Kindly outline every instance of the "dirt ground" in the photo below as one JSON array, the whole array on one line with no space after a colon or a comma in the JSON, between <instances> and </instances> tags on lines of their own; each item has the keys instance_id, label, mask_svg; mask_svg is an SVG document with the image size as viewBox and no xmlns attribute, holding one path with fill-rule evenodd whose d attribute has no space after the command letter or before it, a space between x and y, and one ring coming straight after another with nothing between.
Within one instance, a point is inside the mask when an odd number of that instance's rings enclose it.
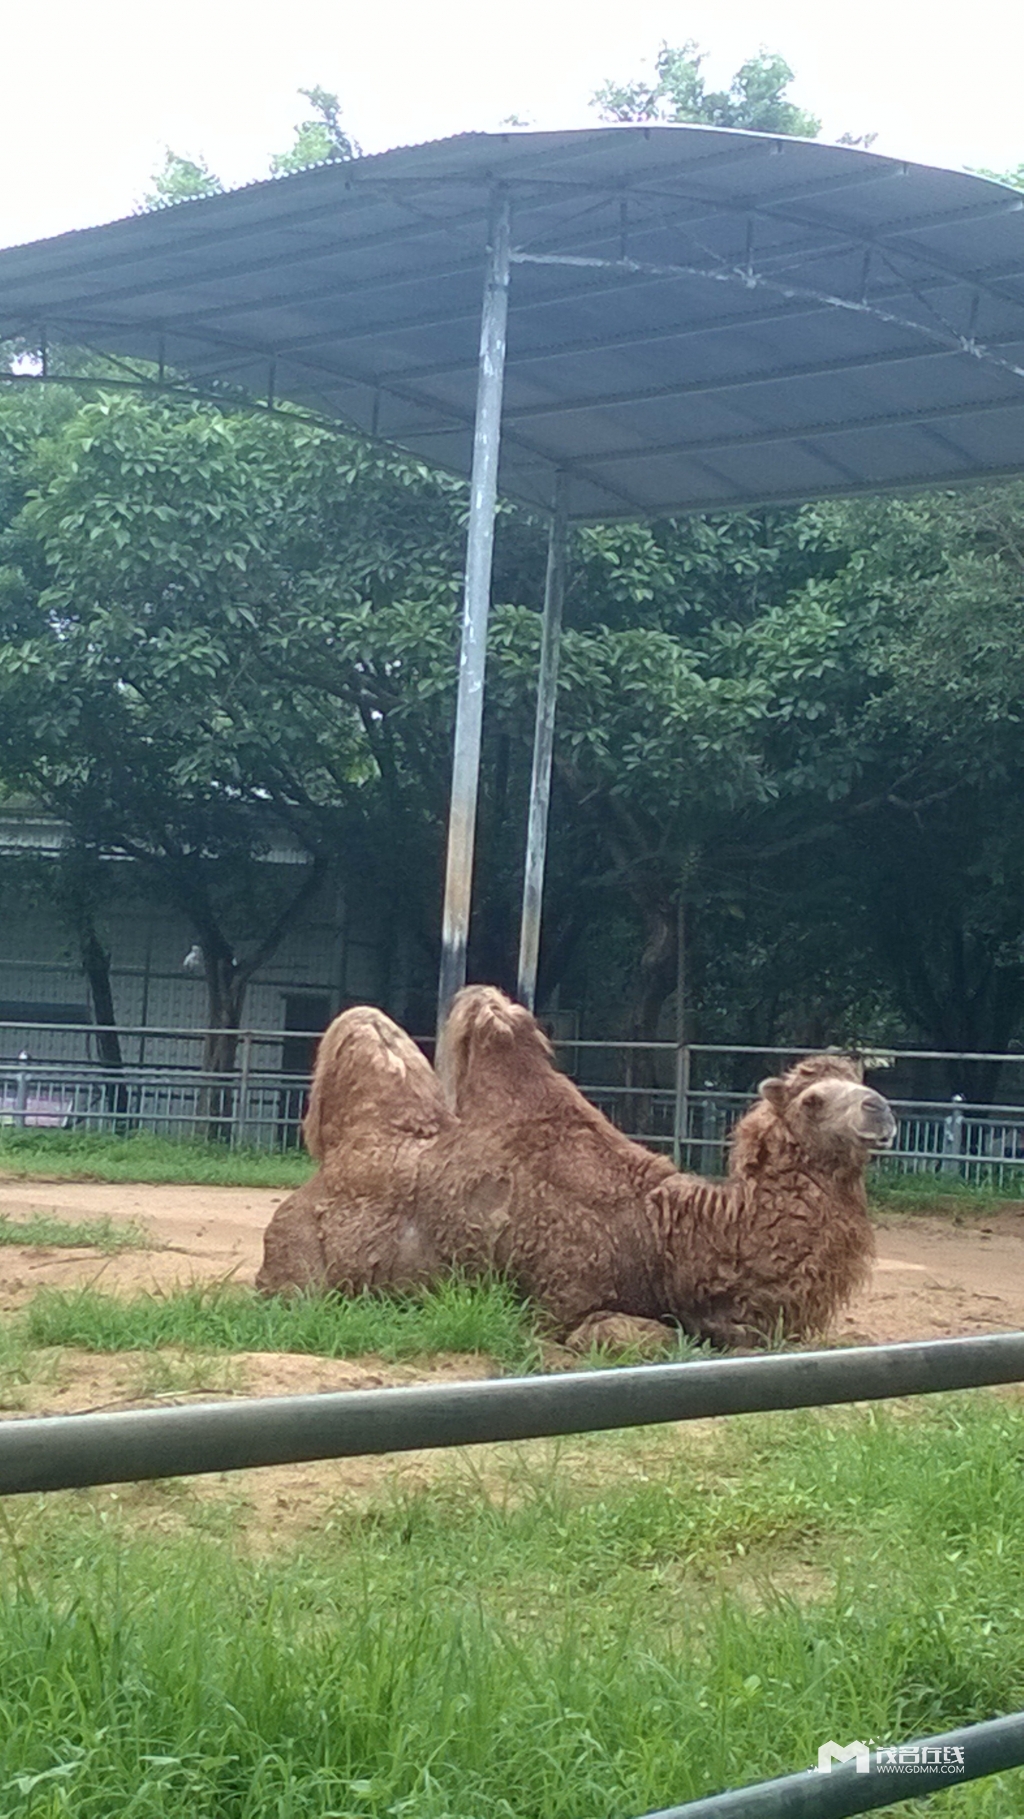
<instances>
[{"instance_id":1,"label":"dirt ground","mask_svg":"<svg viewBox=\"0 0 1024 1819\"><path fill-rule=\"evenodd\" d=\"M13 1310L43 1286L74 1288L87 1282L112 1293L160 1292L188 1282L253 1282L262 1256L262 1236L273 1211L287 1197L285 1188L154 1188L97 1182L0 1181L0 1214L14 1221L43 1214L67 1221L98 1219L141 1227L153 1240L153 1250L121 1250L107 1257L98 1251L31 1246L0 1247L0 1311ZM840 1321L837 1335L862 1344L1024 1328L1024 1210L1003 1207L976 1224L956 1224L946 1215L904 1215L878 1221L878 1255L872 1279Z\"/></svg>"},{"instance_id":2,"label":"dirt ground","mask_svg":"<svg viewBox=\"0 0 1024 1819\"><path fill-rule=\"evenodd\" d=\"M103 1219L140 1226L151 1238L154 1249L122 1251L108 1256L89 1250L7 1246L0 1248L0 1311L15 1309L43 1286L70 1288L87 1282L110 1292L166 1291L176 1285L209 1280L252 1284L262 1255L262 1232L287 1190L0 1180L0 1215L16 1220L42 1214L70 1221ZM1023 1328L1024 1324L1024 1209L1006 1207L977 1223L959 1225L946 1215L887 1216L878 1225L878 1256L871 1282L842 1318L838 1334L856 1342L880 1342Z\"/></svg>"},{"instance_id":3,"label":"dirt ground","mask_svg":"<svg viewBox=\"0 0 1024 1819\"><path fill-rule=\"evenodd\" d=\"M286 1190L0 1181L0 1215L16 1220L42 1214L66 1220L103 1219L142 1227L154 1246L106 1255L93 1250L0 1246L0 1316L24 1304L42 1285L67 1288L89 1283L112 1293L165 1292L178 1284L223 1281L252 1284L261 1258L263 1229ZM871 1281L840 1320L836 1337L857 1344L1024 1329L1024 1210L1006 1207L977 1223L957 1225L947 1216L886 1217L878 1225L878 1255ZM128 1407L142 1402L183 1401L246 1395L285 1395L484 1376L488 1360L462 1355L402 1366L379 1359L336 1360L285 1354L128 1353L100 1355L60 1348L36 1357L28 1379L0 1384L0 1415L8 1417ZM469 1469L443 1454L411 1454L399 1459L349 1460L86 1493L131 1508L133 1522L167 1532L222 1522L260 1548L333 1520L332 1512L383 1493L403 1495L455 1468L506 1480L513 1450L525 1461L531 1449L472 1449ZM698 1443L697 1429L708 1424L687 1424L691 1444ZM585 1472L586 1443L576 1464Z\"/></svg>"}]
</instances>

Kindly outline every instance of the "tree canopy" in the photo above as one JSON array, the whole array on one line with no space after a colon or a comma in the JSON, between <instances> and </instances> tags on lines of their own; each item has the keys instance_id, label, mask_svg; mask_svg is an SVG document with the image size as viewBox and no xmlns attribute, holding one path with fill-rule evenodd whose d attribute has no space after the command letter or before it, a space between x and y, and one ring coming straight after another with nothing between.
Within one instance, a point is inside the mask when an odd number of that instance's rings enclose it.
<instances>
[{"instance_id":1,"label":"tree canopy","mask_svg":"<svg viewBox=\"0 0 1024 1819\"><path fill-rule=\"evenodd\" d=\"M658 1032L677 983L679 931L685 920L688 1033L721 1042L921 1041L939 1048L997 1050L1024 1033L1024 847L1018 807L1024 778L1024 695L1018 656L1024 629L1024 485L576 530L571 537L539 999L581 1008L592 1033ZM309 423L298 414L127 394L5 388L0 398L0 790L25 792L64 819L72 834L59 894L103 1023L103 855L129 855L145 888L180 907L204 952L211 1026L227 1032L217 1061L228 1067L248 981L329 873L346 875L375 905L383 955L409 956L399 1015L428 1028L436 970L467 490L416 462ZM498 519L470 975L513 983L544 571L544 527L506 506ZM819 123L789 102L790 66L761 50L721 93L707 90L696 44L661 49L654 82L604 86L598 99L607 118L685 120L813 135ZM334 94L310 88L308 113L275 171L354 153ZM205 163L169 155L148 202L155 207L220 187ZM284 847L294 864L267 866L266 853Z\"/></svg>"},{"instance_id":2,"label":"tree canopy","mask_svg":"<svg viewBox=\"0 0 1024 1819\"><path fill-rule=\"evenodd\" d=\"M786 98L795 73L781 55L763 49L740 66L726 91L708 90L701 68L707 57L695 40L688 40L676 48L663 43L655 59L655 79L605 83L594 98L605 118L624 122L637 121L701 124L812 138L820 131L821 121Z\"/></svg>"}]
</instances>

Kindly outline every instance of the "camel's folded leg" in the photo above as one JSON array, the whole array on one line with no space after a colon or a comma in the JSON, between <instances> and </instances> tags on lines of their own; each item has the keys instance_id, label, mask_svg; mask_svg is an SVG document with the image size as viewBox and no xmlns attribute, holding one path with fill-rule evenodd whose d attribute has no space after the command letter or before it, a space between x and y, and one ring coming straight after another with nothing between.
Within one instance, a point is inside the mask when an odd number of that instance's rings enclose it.
<instances>
[{"instance_id":1,"label":"camel's folded leg","mask_svg":"<svg viewBox=\"0 0 1024 1819\"><path fill-rule=\"evenodd\" d=\"M316 1198L309 1193L310 1183L292 1195L277 1208L264 1234L264 1260L256 1278L257 1291L266 1294L322 1290L328 1286Z\"/></svg>"},{"instance_id":2,"label":"camel's folded leg","mask_svg":"<svg viewBox=\"0 0 1024 1819\"><path fill-rule=\"evenodd\" d=\"M614 1350L634 1349L646 1356L656 1356L672 1347L676 1341L672 1329L656 1320L609 1311L600 1311L591 1314L570 1331L564 1342L568 1348L582 1353L596 1347Z\"/></svg>"}]
</instances>

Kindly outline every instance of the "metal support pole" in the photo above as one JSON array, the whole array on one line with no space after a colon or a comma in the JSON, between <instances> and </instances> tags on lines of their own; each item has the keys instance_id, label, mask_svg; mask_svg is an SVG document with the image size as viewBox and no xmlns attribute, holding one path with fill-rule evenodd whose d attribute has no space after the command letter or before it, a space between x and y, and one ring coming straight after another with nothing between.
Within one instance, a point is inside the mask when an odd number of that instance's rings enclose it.
<instances>
[{"instance_id":1,"label":"metal support pole","mask_svg":"<svg viewBox=\"0 0 1024 1819\"><path fill-rule=\"evenodd\" d=\"M556 708L561 626L567 566L567 476L560 471L556 476L548 547L528 823L518 967L518 998L532 1012L535 1003Z\"/></svg>"},{"instance_id":2,"label":"metal support pole","mask_svg":"<svg viewBox=\"0 0 1024 1819\"><path fill-rule=\"evenodd\" d=\"M481 740L487 623L489 613L509 290L511 209L507 195L497 191L492 206L482 313L459 677L454 744L438 1002L438 1031L444 1026L452 999L465 981Z\"/></svg>"},{"instance_id":3,"label":"metal support pole","mask_svg":"<svg viewBox=\"0 0 1024 1819\"><path fill-rule=\"evenodd\" d=\"M682 1169L683 1150L687 1135L690 1058L686 1040L686 877L685 870L680 882L677 912L676 1023L676 1058L675 1081L673 1159L676 1170Z\"/></svg>"}]
</instances>

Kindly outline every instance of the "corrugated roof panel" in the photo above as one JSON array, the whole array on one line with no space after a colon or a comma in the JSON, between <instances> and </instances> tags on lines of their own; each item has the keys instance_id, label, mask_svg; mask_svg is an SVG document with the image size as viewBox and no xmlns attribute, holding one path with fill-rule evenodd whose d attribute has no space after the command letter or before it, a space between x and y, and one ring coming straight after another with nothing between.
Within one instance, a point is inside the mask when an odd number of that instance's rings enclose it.
<instances>
[{"instance_id":1,"label":"corrugated roof panel","mask_svg":"<svg viewBox=\"0 0 1024 1819\"><path fill-rule=\"evenodd\" d=\"M292 400L362 430L374 430L461 474L471 461L483 254L495 186L511 196L514 240L501 486L529 504L548 504L556 467L568 471L572 516L626 516L974 477L1024 469L1024 357L1024 208L1020 195L986 179L904 163L852 148L696 127L601 127L580 132L471 135L310 170L224 195L0 253L0 334L76 342Z\"/></svg>"}]
</instances>

